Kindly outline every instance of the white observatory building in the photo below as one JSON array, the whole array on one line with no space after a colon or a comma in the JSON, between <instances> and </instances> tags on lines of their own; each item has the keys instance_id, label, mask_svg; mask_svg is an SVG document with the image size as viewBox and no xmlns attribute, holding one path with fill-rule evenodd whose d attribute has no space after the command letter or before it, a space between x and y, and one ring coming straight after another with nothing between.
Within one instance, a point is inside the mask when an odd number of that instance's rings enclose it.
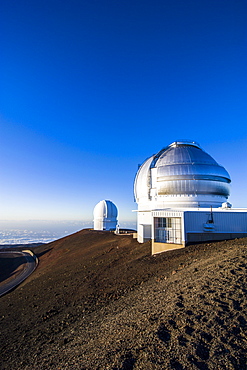
<instances>
[{"instance_id":1,"label":"white observatory building","mask_svg":"<svg viewBox=\"0 0 247 370\"><path fill-rule=\"evenodd\" d=\"M94 214L94 230L103 230L114 231L116 230L118 221L117 220L118 214L118 210L116 206L112 201L108 200L102 200L95 206L93 214Z\"/></svg>"},{"instance_id":2,"label":"white observatory building","mask_svg":"<svg viewBox=\"0 0 247 370\"><path fill-rule=\"evenodd\" d=\"M152 254L168 250L185 247L186 243L213 240L221 240L247 236L247 209L232 209L231 204L227 202L230 191L230 177L225 168L220 165L194 141L177 141L164 148L156 154L146 159L137 172L134 185L134 191L135 199L138 205L137 216L137 225L138 241L142 243L152 238Z\"/></svg>"}]
</instances>

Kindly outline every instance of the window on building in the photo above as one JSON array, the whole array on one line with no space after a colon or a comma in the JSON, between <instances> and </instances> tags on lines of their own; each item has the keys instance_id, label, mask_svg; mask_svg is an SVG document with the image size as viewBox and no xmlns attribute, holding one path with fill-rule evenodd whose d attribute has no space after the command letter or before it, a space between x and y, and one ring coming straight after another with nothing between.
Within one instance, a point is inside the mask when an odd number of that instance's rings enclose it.
<instances>
[{"instance_id":1,"label":"window on building","mask_svg":"<svg viewBox=\"0 0 247 370\"><path fill-rule=\"evenodd\" d=\"M181 244L182 240L181 229L181 218L179 217L158 217L154 219L154 229L155 241L158 242Z\"/></svg>"}]
</instances>

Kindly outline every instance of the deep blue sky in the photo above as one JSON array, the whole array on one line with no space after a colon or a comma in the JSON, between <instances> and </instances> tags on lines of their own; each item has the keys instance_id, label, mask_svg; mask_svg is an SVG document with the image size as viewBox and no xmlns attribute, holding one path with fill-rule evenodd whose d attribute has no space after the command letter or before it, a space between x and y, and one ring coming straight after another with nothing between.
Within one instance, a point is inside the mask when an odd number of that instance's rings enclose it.
<instances>
[{"instance_id":1,"label":"deep blue sky","mask_svg":"<svg viewBox=\"0 0 247 370\"><path fill-rule=\"evenodd\" d=\"M143 162L146 158L177 139L193 139L200 143L202 147L230 172L232 180L232 190L230 200L235 207L247 207L247 164L247 2L243 0L120 0L34 0L0 0L0 156L1 160L0 203L0 220L48 219L91 220L94 205L103 199L111 199L119 207L119 220L135 220L135 215L130 211L136 208L133 198L133 183L138 164Z\"/></svg>"}]
</instances>

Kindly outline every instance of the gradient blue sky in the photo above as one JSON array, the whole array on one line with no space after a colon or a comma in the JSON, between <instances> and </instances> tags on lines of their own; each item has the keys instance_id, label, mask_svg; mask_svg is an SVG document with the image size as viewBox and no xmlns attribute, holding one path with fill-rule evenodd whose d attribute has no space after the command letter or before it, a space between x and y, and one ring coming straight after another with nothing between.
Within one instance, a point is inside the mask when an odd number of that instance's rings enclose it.
<instances>
[{"instance_id":1,"label":"gradient blue sky","mask_svg":"<svg viewBox=\"0 0 247 370\"><path fill-rule=\"evenodd\" d=\"M0 159L0 220L91 220L94 205L103 199L110 199L119 207L119 222L136 219L132 209L136 208L133 197L133 183L138 164L143 162L146 158L177 139L191 139L196 141L221 164L228 170L232 179L231 201L235 207L247 207L246 187L247 183L247 2L243 0L125 0L34 0L0 0Z\"/></svg>"}]
</instances>

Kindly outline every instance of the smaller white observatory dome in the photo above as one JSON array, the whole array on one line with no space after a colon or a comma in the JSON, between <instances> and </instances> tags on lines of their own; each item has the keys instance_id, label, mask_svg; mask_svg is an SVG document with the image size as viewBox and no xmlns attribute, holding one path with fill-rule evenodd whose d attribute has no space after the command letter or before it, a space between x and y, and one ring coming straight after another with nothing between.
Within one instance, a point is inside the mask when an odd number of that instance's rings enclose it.
<instances>
[{"instance_id":1,"label":"smaller white observatory dome","mask_svg":"<svg viewBox=\"0 0 247 370\"><path fill-rule=\"evenodd\" d=\"M116 206L112 201L108 200L102 200L95 206L94 211L94 230L116 230L117 224L118 210Z\"/></svg>"}]
</instances>

